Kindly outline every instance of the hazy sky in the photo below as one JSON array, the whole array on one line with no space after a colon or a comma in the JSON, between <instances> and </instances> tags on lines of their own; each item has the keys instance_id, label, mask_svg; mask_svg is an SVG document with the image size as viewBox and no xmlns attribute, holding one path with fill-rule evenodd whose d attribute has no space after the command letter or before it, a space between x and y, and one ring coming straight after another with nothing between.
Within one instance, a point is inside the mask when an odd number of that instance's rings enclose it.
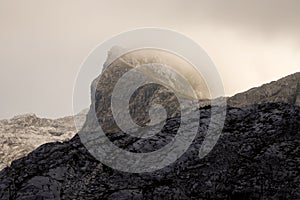
<instances>
[{"instance_id":1,"label":"hazy sky","mask_svg":"<svg viewBox=\"0 0 300 200\"><path fill-rule=\"evenodd\" d=\"M196 0L153 0L149 1L139 0L97 0L93 1L81 0L0 0L0 89L1 95L0 118L9 118L17 114L32 112L43 117L58 117L72 114L72 94L75 78L81 64L92 49L104 40L120 32L140 27L157 27L173 29L187 35L202 46L215 63L223 80L226 94L231 95L282 77L300 70L300 0L221 0L217 1L211 0L206 1Z\"/></svg>"}]
</instances>

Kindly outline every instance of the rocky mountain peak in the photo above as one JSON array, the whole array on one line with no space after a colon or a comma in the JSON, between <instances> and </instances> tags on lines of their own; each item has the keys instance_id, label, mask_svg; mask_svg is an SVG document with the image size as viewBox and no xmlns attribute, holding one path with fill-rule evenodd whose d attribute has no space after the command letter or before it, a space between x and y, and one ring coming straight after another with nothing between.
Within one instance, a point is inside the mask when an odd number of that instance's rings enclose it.
<instances>
[{"instance_id":1,"label":"rocky mountain peak","mask_svg":"<svg viewBox=\"0 0 300 200\"><path fill-rule=\"evenodd\" d=\"M201 159L199 155L199 149L202 144L211 120L212 107L208 105L199 109L200 115L200 122L196 120L189 120L189 127L198 127L194 141L179 159L165 168L156 171L144 173L129 173L116 170L105 165L93 157L84 145L77 134L70 140L44 144L24 157L13 161L11 166L4 168L0 173L0 199L18 199L22 200L37 199L96 199L223 199L300 199L300 181L299 177L300 153L300 108L298 103L299 95L299 72L280 80L229 98L226 119L222 134L214 148L207 156ZM104 73L92 82L92 103L85 124L79 134L88 134L92 131L96 132L95 125L100 123L110 141L115 145L127 151L138 153L155 151L172 141L177 133L181 120L178 108L178 102L172 93L165 88L156 86L148 86L139 88L130 100L131 116L136 123L142 126L149 122L149 102L156 101L168 111L166 122L161 132L148 139L131 137L122 132L113 119L111 108L111 94L117 80L125 73L133 68L134 59L129 62L127 58L117 60L108 65ZM12 144L20 139L10 140L17 135L23 137L29 133L33 133L28 141L36 142L33 138L44 133L42 128L11 127L6 123L2 131L15 129L17 134L9 135L2 144L9 143L12 148L8 151L17 151ZM34 123L37 119L39 125L49 121L45 119L38 120L35 116L13 119ZM64 120L60 119L53 126L59 127L64 124ZM118 157L117 153L113 152L110 156L112 160ZM142 73L151 77L151 73L147 72ZM160 126L159 122L153 126ZM192 130L187 129L185 134ZM52 134L51 137L59 137Z\"/></svg>"}]
</instances>

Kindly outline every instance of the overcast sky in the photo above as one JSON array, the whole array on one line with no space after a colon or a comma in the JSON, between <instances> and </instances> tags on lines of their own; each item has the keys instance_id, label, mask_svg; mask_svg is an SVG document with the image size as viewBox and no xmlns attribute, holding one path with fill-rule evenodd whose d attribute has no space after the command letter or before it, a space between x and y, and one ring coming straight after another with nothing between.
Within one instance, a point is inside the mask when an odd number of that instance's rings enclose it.
<instances>
[{"instance_id":1,"label":"overcast sky","mask_svg":"<svg viewBox=\"0 0 300 200\"><path fill-rule=\"evenodd\" d=\"M96 0L92 1L84 0L80 1L76 0L0 0L0 89L1 95L0 118L9 118L15 115L30 112L42 117L54 118L72 114L72 94L75 78L81 64L93 48L106 39L120 32L140 27L157 27L173 29L186 35L195 41L205 49L216 65L223 80L226 94L231 95L282 77L300 70L300 0L221 0L217 1L211 0L206 1L196 0L153 0L149 1L139 0Z\"/></svg>"}]
</instances>

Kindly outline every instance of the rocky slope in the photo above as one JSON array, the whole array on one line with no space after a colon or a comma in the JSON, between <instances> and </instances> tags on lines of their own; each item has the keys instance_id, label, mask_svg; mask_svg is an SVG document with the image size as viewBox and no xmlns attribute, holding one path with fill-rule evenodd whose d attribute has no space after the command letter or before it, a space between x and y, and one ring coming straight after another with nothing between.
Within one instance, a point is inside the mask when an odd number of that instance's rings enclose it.
<instances>
[{"instance_id":1,"label":"rocky slope","mask_svg":"<svg viewBox=\"0 0 300 200\"><path fill-rule=\"evenodd\" d=\"M300 178L299 174L300 158L300 107L281 103L266 104L249 106L244 108L228 108L228 113L222 135L214 149L203 159L199 159L198 152L206 129L209 122L210 112L210 107L201 108L201 119L199 132L194 142L185 154L173 164L161 170L150 173L132 174L117 171L103 165L89 154L77 135L70 141L45 144L40 147L25 157L13 162L11 166L0 172L0 199L119 199L300 199ZM113 140L128 150L135 151L144 148L145 146L155 148L152 141L128 141L116 136ZM165 128L168 132L164 139L172 138L176 131L176 123L179 123L179 118L169 119Z\"/></svg>"},{"instance_id":2,"label":"rocky slope","mask_svg":"<svg viewBox=\"0 0 300 200\"><path fill-rule=\"evenodd\" d=\"M147 80L153 81L154 83L144 85L135 89L129 100L129 107L132 120L137 124L143 126L147 125L150 121L148 113L151 106L153 106L152 119L160 119L160 114L158 111L161 105L166 109L168 118L179 116L181 107L187 108L189 107L179 103L178 98L182 99L182 101L191 101L196 102L199 97L208 97L208 89L202 77L194 77L188 80L187 77L191 77L189 73L198 74L188 68L192 68L189 64L179 59L178 62L182 63L186 71L182 74L178 74L183 71L177 63L174 69L178 70L176 74L166 69L162 69L162 65L173 66L174 59L178 59L176 56L164 52L152 50L146 50L130 52L116 59L115 56L119 55L123 50L118 48L109 52L107 60L104 65L104 71L93 82L91 86L92 102L91 106L84 129L90 129L95 122L91 119L96 114L98 120L105 132L115 132L120 130L113 119L113 113L111 109L112 97L112 93L121 77L133 69L137 69L132 77L127 78L127 81L122 84L124 93L134 86L135 81L130 81L137 77L147 77ZM200 93L194 94L187 88L187 83L191 84L195 87L199 88ZM126 97L122 94L124 96L119 96L115 98L116 105L120 105ZM122 111L124 107L118 108L114 107L120 118L124 118ZM144 65L148 67L137 68ZM174 89L176 96L174 93L170 88ZM139 82L141 80L137 78Z\"/></svg>"},{"instance_id":3,"label":"rocky slope","mask_svg":"<svg viewBox=\"0 0 300 200\"><path fill-rule=\"evenodd\" d=\"M228 98L228 104L235 107L241 107L255 104L275 102L283 102L300 106L300 72L287 76L281 79L261 86L256 88L253 88L245 92L237 94L232 97Z\"/></svg>"},{"instance_id":4,"label":"rocky slope","mask_svg":"<svg viewBox=\"0 0 300 200\"><path fill-rule=\"evenodd\" d=\"M24 115L20 115L8 120L0 120L0 170L9 165L10 165L11 161L15 160L24 156L38 147L43 144L50 142L61 141L59 142L65 141L70 139L74 136L77 131L74 124L74 120L73 116L56 119L55 120L42 118L37 117L35 114L26 114ZM75 116L80 122L80 120L84 122L87 111L84 111Z\"/></svg>"},{"instance_id":5,"label":"rocky slope","mask_svg":"<svg viewBox=\"0 0 300 200\"><path fill-rule=\"evenodd\" d=\"M299 73L275 83L251 90L243 94L237 95L228 100L229 104L237 107L227 107L227 115L224 128L221 137L212 151L203 159L199 159L199 150L208 127L210 120L211 107L207 105L200 108L200 123L194 119L189 120L189 126L199 127L196 138L191 146L176 162L165 168L154 172L135 174L118 171L102 164L93 157L82 144L77 134L69 141L44 144L25 157L14 161L11 165L0 172L0 199L133 199L260 199L300 199L300 147L300 107L298 107L299 81ZM167 112L168 119L161 132L148 139L139 139L129 136L122 132L115 122L111 108L112 91L119 78L137 64L151 62L152 58L139 60L138 57L123 58L106 63L105 70L91 85L92 103L83 128L79 134L87 134L92 131L96 132L95 124L100 123L103 129L111 141L116 145L128 151L137 153L155 151L174 139L180 124L179 104L177 98L165 87L154 85L148 85L138 88L132 96L129 102L130 114L134 122L142 126L148 125L150 118L148 114L151 101L163 105ZM149 76L153 81L152 71L142 71L138 73ZM52 131L52 137L57 137L61 131ZM190 98L189 93L179 95L184 98ZM174 82L171 78L168 82L171 86ZM155 111L151 117L159 117ZM180 83L177 90L182 91ZM111 154L112 158L117 155Z\"/></svg>"}]
</instances>

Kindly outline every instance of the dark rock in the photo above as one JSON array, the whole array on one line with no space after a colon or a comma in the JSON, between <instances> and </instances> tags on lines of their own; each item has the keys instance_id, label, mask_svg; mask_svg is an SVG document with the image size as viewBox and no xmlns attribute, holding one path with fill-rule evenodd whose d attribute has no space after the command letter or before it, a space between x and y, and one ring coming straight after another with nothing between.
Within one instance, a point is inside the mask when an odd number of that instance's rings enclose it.
<instances>
[{"instance_id":1,"label":"dark rock","mask_svg":"<svg viewBox=\"0 0 300 200\"><path fill-rule=\"evenodd\" d=\"M148 125L150 117L148 113L149 102L155 102L162 105L167 110L167 120L160 132L149 139L132 137L121 131L114 120L110 106L113 87L121 76L141 61L135 57L125 58L124 59L114 60L105 64L105 71L92 83L92 102L90 110L82 130L69 141L44 144L25 157L15 161L0 172L0 199L128 199L226 199L230 200L239 199L300 199L300 178L299 174L300 158L300 107L298 107L299 79L299 74L287 79L293 80L290 85L285 86L281 81L277 87L264 86L262 92L256 89L228 100L231 104L238 107L228 107L226 119L222 134L212 151L205 158L199 159L199 151L209 125L212 107L205 104L200 110L200 122L188 121L189 128L185 132L189 133L191 127L199 127L196 137L190 147L180 158L170 165L157 171L145 173L127 173L113 169L101 163L92 156L81 142L78 134L89 134L97 131L97 124L100 123L105 133L114 144L128 151L138 153L156 151L174 139L181 121L182 114L179 110L178 100L173 93L163 86L147 86L139 88L132 96L129 102L130 113L133 121L142 126ZM190 98L189 93L185 94L184 85L178 82L176 90L182 92L179 97ZM152 71L141 71L144 75L152 77ZM158 120L149 130L161 125ZM142 62L150 62L152 58L143 58ZM170 84L177 82L172 80L170 75ZM124 158L124 165L129 161ZM286 103L269 103L281 101ZM117 155L111 154L112 159Z\"/></svg>"},{"instance_id":2,"label":"dark rock","mask_svg":"<svg viewBox=\"0 0 300 200\"><path fill-rule=\"evenodd\" d=\"M119 171L109 168L93 158L81 143L77 135L70 141L62 143L51 143L43 145L24 158L14 161L11 166L6 168L0 172L0 199L300 199L300 178L299 174L300 158L300 108L296 106L280 103L269 104L255 105L243 108L229 108L227 117L222 135L214 149L204 159L199 159L198 153L203 137L202 133L207 128L210 111L209 106L201 110L201 119L199 132L194 142L183 156L171 165L163 169L150 173L132 174ZM172 130L174 120L180 120L175 118L167 129ZM138 146L150 145L148 140ZM173 135L166 135L167 139Z\"/></svg>"}]
</instances>

